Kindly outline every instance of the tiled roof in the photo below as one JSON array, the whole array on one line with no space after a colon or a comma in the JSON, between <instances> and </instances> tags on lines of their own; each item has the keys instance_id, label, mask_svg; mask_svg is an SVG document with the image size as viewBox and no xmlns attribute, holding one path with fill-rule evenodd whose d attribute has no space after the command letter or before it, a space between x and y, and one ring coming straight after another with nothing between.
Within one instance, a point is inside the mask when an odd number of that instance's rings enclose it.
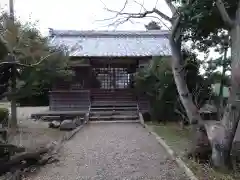
<instances>
[{"instance_id":1,"label":"tiled roof","mask_svg":"<svg viewBox=\"0 0 240 180\"><path fill-rule=\"evenodd\" d=\"M69 51L71 56L109 56L111 57L116 56L120 57L127 56L166 56L170 55L170 48L168 38L169 31L152 30L154 31L78 31L56 30L52 30L51 28L50 32L51 44L55 46L63 45L67 47Z\"/></svg>"}]
</instances>

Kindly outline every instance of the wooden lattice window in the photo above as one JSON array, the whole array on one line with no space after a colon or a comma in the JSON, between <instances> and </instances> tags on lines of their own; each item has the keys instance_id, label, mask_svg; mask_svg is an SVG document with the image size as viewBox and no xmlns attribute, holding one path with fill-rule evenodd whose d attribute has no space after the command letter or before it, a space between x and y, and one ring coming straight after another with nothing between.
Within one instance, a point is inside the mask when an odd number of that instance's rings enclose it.
<instances>
[{"instance_id":1,"label":"wooden lattice window","mask_svg":"<svg viewBox=\"0 0 240 180\"><path fill-rule=\"evenodd\" d=\"M108 67L106 68L95 68L95 72L97 72L97 78L101 83L101 88L104 89L121 89L128 88L128 87L130 83L130 74L127 73L127 69L125 68L116 68Z\"/></svg>"},{"instance_id":2,"label":"wooden lattice window","mask_svg":"<svg viewBox=\"0 0 240 180\"><path fill-rule=\"evenodd\" d=\"M130 76L127 72L127 69L125 68L117 68L116 67L115 72L116 88L121 89L127 88L129 86L130 80Z\"/></svg>"}]
</instances>

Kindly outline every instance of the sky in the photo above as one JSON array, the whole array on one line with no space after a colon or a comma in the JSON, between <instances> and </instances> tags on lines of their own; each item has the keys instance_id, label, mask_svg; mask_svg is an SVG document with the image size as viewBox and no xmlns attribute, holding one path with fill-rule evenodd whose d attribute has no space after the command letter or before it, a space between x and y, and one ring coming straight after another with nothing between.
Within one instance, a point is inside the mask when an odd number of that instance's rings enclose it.
<instances>
[{"instance_id":1,"label":"sky","mask_svg":"<svg viewBox=\"0 0 240 180\"><path fill-rule=\"evenodd\" d=\"M109 18L114 17L117 13L113 13L106 10L106 6L109 9L118 11L124 7L125 1L126 0L61 0L14 0L14 4L15 16L19 18L21 21L26 22L26 21L37 22L37 26L44 35L48 35L48 28L58 29L67 30L65 29L78 30L141 30L145 30L144 24L146 24L153 19L159 21L158 19L154 18L138 19L133 22L135 23L127 22L116 27L114 26L109 26L118 19L108 20L103 20ZM171 17L171 13L164 1L165 0L145 0L144 7L149 10L151 10L156 6L160 10ZM145 10L137 3L133 0L129 0L129 2L126 7L125 12L129 12L133 13L139 12L142 8L143 12ZM8 0L0 0L0 8L8 11ZM144 0L138 0L141 5L144 1Z\"/></svg>"},{"instance_id":2,"label":"sky","mask_svg":"<svg viewBox=\"0 0 240 180\"><path fill-rule=\"evenodd\" d=\"M169 29L170 24L160 19L156 18L157 16L141 19L136 19L132 22L126 22L120 25L116 26L110 25L117 20L122 17L122 16L109 20L105 20L116 16L116 13L113 13L106 10L106 8L117 11L120 11L124 6L126 0L14 0L14 9L15 15L20 21L25 22L31 22L36 23L38 28L43 35L48 35L49 29L50 28L61 30L145 30L144 25L153 20L158 22L162 22L162 29ZM136 13L147 10L151 10L155 7L167 15L171 17L171 12L164 0L128 0L128 4L123 12ZM8 4L9 0L0 0L0 9L7 11L9 8ZM211 50L210 57L218 57L219 55ZM198 53L198 58L204 60L204 53ZM145 6L143 9L141 5Z\"/></svg>"}]
</instances>

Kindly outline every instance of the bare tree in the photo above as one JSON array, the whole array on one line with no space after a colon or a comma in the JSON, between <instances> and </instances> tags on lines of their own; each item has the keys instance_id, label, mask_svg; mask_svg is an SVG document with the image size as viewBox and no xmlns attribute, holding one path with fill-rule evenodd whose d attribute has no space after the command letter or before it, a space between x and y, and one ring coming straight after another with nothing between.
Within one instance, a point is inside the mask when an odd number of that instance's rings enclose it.
<instances>
[{"instance_id":1,"label":"bare tree","mask_svg":"<svg viewBox=\"0 0 240 180\"><path fill-rule=\"evenodd\" d=\"M232 42L232 86L229 101L222 120L220 124L205 125L200 115L196 106L193 101L192 95L189 91L185 79L184 64L181 51L181 29L182 31L181 22L182 15L177 7L172 2L172 0L165 0L165 1L172 13L172 17L170 17L160 11L155 7L151 10L147 10L143 5L138 3L141 7L141 11L138 13L130 13L123 11L127 5L128 1L126 0L123 8L119 11L104 8L108 11L116 14L115 19L117 18L115 25L121 24L130 20L148 17L152 17L156 18L155 14L161 20L163 19L171 23L172 26L170 32L169 39L172 55L172 69L178 93L190 123L192 126L193 132L199 132L203 128L207 131L207 135L212 147L212 160L214 165L220 167L225 167L229 160L233 140L240 116L240 96L239 98L240 90L240 26L240 0L238 0L238 8L236 14L236 19L231 19L226 10L222 1L223 0L216 0L216 4L225 23L229 26ZM192 1L185 1L188 5ZM205 133L201 133L203 137Z\"/></svg>"}]
</instances>

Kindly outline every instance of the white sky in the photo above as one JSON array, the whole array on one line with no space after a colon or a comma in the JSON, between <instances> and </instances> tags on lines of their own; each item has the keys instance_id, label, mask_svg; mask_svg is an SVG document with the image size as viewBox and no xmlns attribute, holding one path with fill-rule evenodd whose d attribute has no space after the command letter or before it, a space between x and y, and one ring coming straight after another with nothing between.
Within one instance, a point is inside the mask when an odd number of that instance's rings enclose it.
<instances>
[{"instance_id":1,"label":"white sky","mask_svg":"<svg viewBox=\"0 0 240 180\"><path fill-rule=\"evenodd\" d=\"M115 29L120 30L145 30L144 25L153 20L160 22L158 19L152 17L143 19L137 19L133 21L135 23L127 22L118 26L117 28L113 26L109 27L109 25L117 20L103 21L98 21L113 17L117 14L109 12L105 9L105 5L110 9L118 11L122 9L126 0L57 0L14 0L15 16L19 19L24 22L30 21L33 22L37 22L37 26L43 35L48 35L48 28L67 30L111 30ZM128 0L129 2L125 9L125 12L137 13L141 10L144 11L144 10L137 2L141 4L144 2L144 6L147 10L151 10L155 7L167 15L171 17L171 13L169 9L164 0L143 0ZM6 11L9 9L8 4L8 0L0 0L0 8ZM201 59L204 59L204 53L198 53L198 57ZM217 56L219 55L211 51L211 56ZM167 27L163 25L164 30Z\"/></svg>"},{"instance_id":2,"label":"white sky","mask_svg":"<svg viewBox=\"0 0 240 180\"><path fill-rule=\"evenodd\" d=\"M104 9L104 3L109 9L120 10L124 6L125 0L59 0L14 0L15 17L16 15L22 21L31 21L33 22L38 21L37 25L42 33L47 35L48 31L48 28L59 29L86 30L110 30L115 28L107 26L115 20L107 21L97 21L111 17L115 16L115 13L111 13ZM117 27L117 30L145 30L144 24L146 24L152 19L159 21L154 18L147 18L142 20L137 19L134 24L127 22ZM160 10L165 13L171 16L171 13L164 1L165 0L145 0L145 2L144 7L150 10L156 6ZM130 2L126 8L126 12L139 12L141 8L140 4L134 3L134 0L129 0ZM0 7L4 9L4 10L8 10L8 0L0 0ZM141 4L144 0L138 0Z\"/></svg>"}]
</instances>

